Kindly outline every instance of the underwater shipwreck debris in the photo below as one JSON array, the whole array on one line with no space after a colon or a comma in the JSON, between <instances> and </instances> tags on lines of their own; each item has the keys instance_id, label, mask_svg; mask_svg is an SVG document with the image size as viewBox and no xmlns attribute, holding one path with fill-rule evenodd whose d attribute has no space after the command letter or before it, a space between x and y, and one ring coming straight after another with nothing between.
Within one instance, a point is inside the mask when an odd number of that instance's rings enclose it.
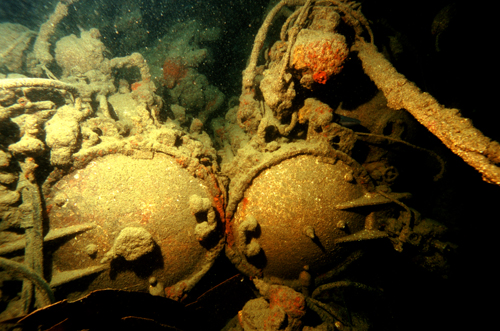
<instances>
[{"instance_id":1,"label":"underwater shipwreck debris","mask_svg":"<svg viewBox=\"0 0 500 331\"><path fill-rule=\"evenodd\" d=\"M449 149L482 174L484 180L493 184L500 185L500 144L486 137L477 129L473 126L471 120L461 116L459 110L446 108L438 103L430 94L421 91L418 87L396 71L392 65L377 51L375 46L361 40L356 42L354 47L363 63L363 68L387 98L388 106L395 109L405 109L409 112L423 125L446 145Z\"/></svg>"},{"instance_id":2,"label":"underwater shipwreck debris","mask_svg":"<svg viewBox=\"0 0 500 331\"><path fill-rule=\"evenodd\" d=\"M445 177L443 157L418 145L423 131L420 123L481 173L487 181L498 185L499 145L484 136L454 109L447 109L406 79L376 50L373 31L358 2L338 0L277 0L256 35L248 64L243 74L241 96L229 99L226 116L214 117L225 104L225 94L209 82L203 66L213 60L207 43L223 37L221 31L192 20L174 23L161 42L152 41L148 51L127 50L126 56L106 59L106 29L78 28L55 35L55 28L68 14L68 5L79 1L60 1L54 13L40 29L33 62L21 61L35 75L48 75L51 79L10 76L0 80L0 284L5 308L0 321L40 309L20 320L18 327L57 328L77 323L78 327L103 327L93 313L104 314L111 328L148 325L160 329L247 331L252 330L368 330L373 320L384 328L393 317L387 317L386 283L398 280L396 301L406 294L408 301L417 302L411 294L401 293L413 285L394 260L405 260L420 273L445 278L449 274L456 248L447 226L429 217L460 211L441 202L433 190L441 184L432 182ZM108 17L109 21L133 24L135 32L144 32L142 8L135 7L131 17ZM364 77L372 90L352 90L356 103L343 94ZM212 325L193 326L197 316L211 315L220 321ZM15 42L26 43L32 33L26 32ZM187 316L183 302L189 302L190 309Z\"/></svg>"},{"instance_id":3,"label":"underwater shipwreck debris","mask_svg":"<svg viewBox=\"0 0 500 331\"><path fill-rule=\"evenodd\" d=\"M396 71L388 61L376 49L373 43L373 35L366 20L354 2L347 3L335 0L326 1L345 17L345 21L355 30L356 40L352 46L352 51L357 52L365 71L387 98L389 107L396 109L406 109L423 125L443 142L447 147L482 174L485 181L500 185L500 169L497 164L500 160L500 145L485 136L471 124L470 120L461 117L458 109L448 109L439 104L433 97L426 93L422 93L416 86ZM297 30L304 31L303 22L306 13L311 5L311 1L283 1L279 2L267 16L256 37L249 64L244 72L243 83L243 92L240 98L240 125L250 130L258 125L253 122L261 116L253 113L259 111L253 92L257 70L258 56L272 20L283 6L303 5L293 25L284 25L288 30L288 37L283 31L281 37L283 42L287 43L286 51L283 57L278 57L264 72L264 80L260 85L267 105L275 112L275 116L279 119L290 113L296 94L290 74L295 63L295 70L302 69L303 65L297 68L296 62L290 54L295 49L299 49L297 38L300 34ZM319 76L319 72L315 72L316 79L307 78L306 86L310 87L310 82L326 79L329 75ZM318 27L324 27L313 19L308 29L318 32ZM324 14L320 15L312 10L311 15L318 21L324 19ZM370 42L366 42L362 34L364 28L370 37ZM337 23L327 27L335 31ZM337 45L337 51L344 48ZM320 53L311 56L316 58ZM245 120L253 118L246 123Z\"/></svg>"},{"instance_id":4,"label":"underwater shipwreck debris","mask_svg":"<svg viewBox=\"0 0 500 331\"><path fill-rule=\"evenodd\" d=\"M51 63L54 59L50 51L51 44L49 41L50 37L54 34L57 26L63 18L68 15L68 6L79 1L80 0L65 0L58 2L54 11L49 17L49 19L41 26L33 48L33 53L31 61L29 63L32 73L36 76L40 76L47 71L46 66Z\"/></svg>"},{"instance_id":5,"label":"underwater shipwreck debris","mask_svg":"<svg viewBox=\"0 0 500 331\"><path fill-rule=\"evenodd\" d=\"M50 259L51 271L43 275L59 293L82 281L96 284L96 288L138 286L131 275L135 274L137 281L152 273L158 281L155 290L180 301L209 269L223 247L223 195L214 171L217 167L215 153L206 133L197 129L191 134L181 130L173 123L160 123L158 113L162 106L162 100L156 94L147 63L141 54L137 53L122 57L107 59L103 56L105 49L97 29L81 30L80 38L73 35L61 39L56 43L54 59L43 56L44 43L54 31L54 27L67 13L66 2L59 4L48 23L52 25L38 41L38 68L46 68L49 62L62 68L62 79L22 78L0 80L1 98L0 117L3 164L10 173L2 177L3 184L1 194L2 230L10 230L19 223L20 211L18 200L22 199L28 217L35 210L43 212L43 221L50 230L46 237L37 227L37 247L32 245L31 227L27 224L23 234L15 236L16 241L2 247L2 255L18 255L25 248L24 263L31 263L31 250L41 257L42 247L58 252ZM116 180L120 173L137 162L142 162L143 178L136 181L153 180L142 194L125 184L139 195L135 199L140 205L130 204L127 200L122 201L124 205L141 210L140 214L121 216L120 225L106 231L121 231L93 241L78 240L89 235L93 238L102 228L93 217L74 220L74 214L60 213L76 207L74 203L86 205L85 197L93 198L97 188L72 193L61 185L76 171L95 167L104 156L109 155L115 158L123 157L124 169L104 170L99 176L107 176L113 173L109 187L119 185ZM155 202L139 200L147 197L151 186L160 185L154 178L161 175L150 167L155 163L165 172L163 179L174 186L171 190L163 186L165 200ZM132 84L122 80L120 92L114 85L116 68L137 69L140 80ZM191 214L188 200L181 198L188 190L189 185L193 193L210 206ZM42 160L49 161L51 172L46 178L35 171ZM113 112L113 105L123 104L123 98L134 109L134 113ZM37 306L30 304L31 293L24 298L25 313L34 307L46 305L48 301L40 301ZM23 178L35 181L37 190L22 187ZM29 206L31 191L38 193L40 201ZM160 222L152 227L143 228L150 219ZM75 251L73 245L78 241L84 245ZM79 263L67 268L57 263ZM140 286L147 291L150 285L147 280ZM171 219L170 235L164 225ZM25 164L26 171L20 173L16 168ZM9 313L20 314L13 305ZM170 180L174 172L179 173L176 179ZM66 242L72 243L65 254ZM115 97L108 104L109 94ZM100 266L99 260L110 263ZM185 208L177 205L181 200ZM109 219L116 219L117 215L111 215ZM81 258L74 259L74 253ZM96 182L106 182L96 178Z\"/></svg>"},{"instance_id":6,"label":"underwater shipwreck debris","mask_svg":"<svg viewBox=\"0 0 500 331\"><path fill-rule=\"evenodd\" d=\"M429 222L403 203L412 194L392 192L391 187L398 175L397 169L387 162L387 153L373 147L367 154L365 163L361 164L354 158L359 138L353 130L340 125L340 118L330 106L319 99L324 85L342 79L339 74L347 62L348 54L358 55L367 74L374 80L365 61L369 55L359 50L357 45L362 44L374 49L372 32L357 3L342 1L284 1L279 2L269 13L255 38L254 46L249 63L243 74L243 87L236 118L225 126L224 134L228 133L230 141L237 136L234 125L238 125L247 135L248 141L222 163L223 172L231 178L226 216L229 228L227 237L226 254L240 272L255 279L260 279L269 286L284 285L298 292L302 292L306 279L309 284L331 288L339 286L353 286L366 291L372 291L370 287L360 284L339 282L336 277L341 270L358 258L353 252L355 246L389 240L400 253L406 248L422 247L419 238L437 245L442 232L437 230L422 237L416 234L417 226ZM283 312L273 311L272 304L261 300L260 304L249 303L238 314L239 324L245 330L259 329L251 323L265 323L249 316L274 316L273 320L266 320L276 331L282 327L287 319ZM279 40L266 50L265 64L258 65L261 50L274 18L281 9L287 6L298 6L283 24ZM307 307L317 313L322 323L341 329L345 322L339 311L315 298L306 297ZM385 110L384 118L379 125L393 128L391 139L397 140L402 133L398 128L408 128L405 133L411 132L414 121L393 111ZM433 264L426 265L430 270L447 269L438 257ZM368 115L358 121L370 127L374 119ZM295 321L284 329L302 330L300 322ZM289 299L282 297L274 306L287 305ZM386 95L389 107L400 109L392 104L390 95ZM392 74L393 70L384 70L384 74ZM374 64L370 69L379 70Z\"/></svg>"}]
</instances>

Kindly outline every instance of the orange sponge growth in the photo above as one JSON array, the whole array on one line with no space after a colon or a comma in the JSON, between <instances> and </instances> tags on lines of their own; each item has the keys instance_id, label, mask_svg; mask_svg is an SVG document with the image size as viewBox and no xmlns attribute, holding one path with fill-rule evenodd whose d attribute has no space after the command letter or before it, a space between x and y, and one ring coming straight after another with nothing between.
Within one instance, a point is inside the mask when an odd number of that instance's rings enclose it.
<instances>
[{"instance_id":1,"label":"orange sponge growth","mask_svg":"<svg viewBox=\"0 0 500 331\"><path fill-rule=\"evenodd\" d=\"M187 69L179 58L167 58L164 63L163 68L163 76L165 80L165 85L169 88L173 88L181 79L185 77L187 73Z\"/></svg>"},{"instance_id":2,"label":"orange sponge growth","mask_svg":"<svg viewBox=\"0 0 500 331\"><path fill-rule=\"evenodd\" d=\"M343 69L343 64L349 53L344 36L334 33L329 33L313 30L303 29L299 34L292 50L291 64L296 70L300 71L304 75L311 75L316 83L325 84L331 76L339 73Z\"/></svg>"}]
</instances>

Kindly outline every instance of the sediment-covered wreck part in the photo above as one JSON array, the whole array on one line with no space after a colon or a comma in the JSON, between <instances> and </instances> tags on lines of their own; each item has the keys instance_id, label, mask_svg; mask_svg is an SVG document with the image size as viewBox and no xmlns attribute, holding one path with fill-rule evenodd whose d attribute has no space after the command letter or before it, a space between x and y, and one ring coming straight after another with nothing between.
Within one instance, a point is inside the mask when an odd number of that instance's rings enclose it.
<instances>
[{"instance_id":1,"label":"sediment-covered wreck part","mask_svg":"<svg viewBox=\"0 0 500 331\"><path fill-rule=\"evenodd\" d=\"M41 279L40 293L48 289L48 297L54 298L52 291L77 281L88 282L86 293L95 289L110 288L128 288L143 283L136 290L148 291L152 285L149 279L155 279L155 294L181 300L209 269L223 248L224 239L223 232L225 189L219 180L217 158L207 134L200 129L192 127L191 132L182 129L170 119L159 120L159 113L163 106L143 56L138 53L110 59L105 57L106 50L98 29L80 30L80 36L72 35L61 38L49 52L54 51L54 58L42 54L46 40L38 40L36 67L55 78L48 68L56 66L61 70L63 80L35 78L2 79L0 83L2 91L0 125L2 129L2 235L13 243L4 248L3 254L21 251L26 247L25 260L33 261L28 279ZM43 264L41 254L42 246L53 251L49 275L42 274L39 266ZM16 235L14 230L27 218L34 218L36 232L26 230L25 235ZM67 3L60 3L49 22L56 24L66 16ZM48 162L50 173L41 178L37 171L40 162ZM115 79L117 69L125 69L134 80ZM35 302L31 289L17 303ZM118 200L108 197L112 187L119 192ZM192 211L195 199L203 201L202 207ZM151 187L157 187L159 194L151 201ZM38 231L45 226L51 231L48 237ZM102 209L102 201L108 201L114 208ZM24 313L12 306L8 313L19 314ZM42 203L47 208L45 216L41 216ZM58 239L69 236L70 240L64 244ZM39 307L50 303L36 299ZM125 101L130 110L121 109ZM90 237L79 241L79 236Z\"/></svg>"},{"instance_id":2,"label":"sediment-covered wreck part","mask_svg":"<svg viewBox=\"0 0 500 331\"><path fill-rule=\"evenodd\" d=\"M205 180L193 177L174 157L160 153L150 153L141 158L117 154L95 159L84 168L62 178L52 189L49 199L51 225L55 228L88 224L95 228L79 235L78 240L62 245L53 255L53 264L58 273L54 277L62 278L65 274L77 269L81 270L104 266L109 270L98 275L89 285L89 290L103 288L124 288L137 287L137 291L146 289L149 284L143 284L140 279L154 277L164 285L164 296L181 300L210 267L221 248L220 220L215 199L220 197L212 195L217 186L204 186ZM207 201L207 207L194 214L190 208L192 197L201 197ZM85 249L90 243L96 246L93 255L87 255ZM80 259L68 258L76 252L82 255ZM157 193L153 196L148 193L154 188ZM204 222L212 226L200 229Z\"/></svg>"},{"instance_id":3,"label":"sediment-covered wreck part","mask_svg":"<svg viewBox=\"0 0 500 331\"><path fill-rule=\"evenodd\" d=\"M324 94L325 85L332 88L346 79L340 74L346 65L352 65L348 58L356 55L357 43L373 45L373 34L357 3L340 1L280 1L268 14L256 37L249 63L243 74L243 87L236 116L229 116L225 124L215 124L219 145L224 146L222 169L231 179L226 217L229 228L225 253L243 274L263 281L266 286L285 285L305 295L308 309L317 312L325 325L341 327L342 323L319 312L326 307L314 298L325 289L339 286L335 279L336 272L356 260L353 243L366 243L389 239L396 251L419 244L412 239L418 230L413 224L431 224L405 205L405 201L412 196L406 192L393 192L391 188L398 176L398 170L386 150L370 146L364 157L354 156L360 141L370 138L397 141L417 149L418 147L401 140L403 134L409 140L416 124L413 119L374 103L351 112L343 112L342 97L327 99ZM273 321L265 318L273 309L263 301L257 305L249 304L240 311L239 322L243 330L253 330L252 323L277 323L272 329L279 330L282 322L275 311ZM265 50L265 64L259 64L259 55L275 16L287 5L298 6L288 17L281 29L280 39ZM365 127L372 127L373 133L359 133L348 127L362 122ZM439 243L442 232L436 229L435 236L427 234L424 241ZM443 160L430 151L439 170L435 180L442 175ZM378 108L381 116L379 123L364 107ZM301 321L294 321L286 330L302 330ZM237 140L239 148L235 151L227 147ZM287 305L289 299L282 297L276 305ZM438 258L432 268L444 267ZM387 127L393 128L386 139ZM431 255L444 253L425 251ZM239 126L245 133L237 130L235 125ZM352 113L355 118L344 117Z\"/></svg>"},{"instance_id":4,"label":"sediment-covered wreck part","mask_svg":"<svg viewBox=\"0 0 500 331\"><path fill-rule=\"evenodd\" d=\"M70 35L63 38L57 41L55 49L55 59L58 65L62 68L64 76L75 75L80 75L92 70L97 69L104 60L104 55L105 47L100 38L101 36L99 30L94 28L88 31L82 30L80 36Z\"/></svg>"},{"instance_id":5,"label":"sediment-covered wreck part","mask_svg":"<svg viewBox=\"0 0 500 331\"><path fill-rule=\"evenodd\" d=\"M59 0L36 33L20 25L2 22L0 41L0 262L1 322L21 321L17 327L52 329L74 324L86 329L103 328L100 320L94 324L92 311L71 308L90 306L114 328L148 327L219 331L280 330L296 331L367 330L373 325L384 328L395 319L386 311L387 299L415 304L416 298L404 292L431 277L446 279L451 272L457 249L451 229L480 216L470 197L455 201L468 180L465 175L449 174L445 165L460 163L453 151L482 173L484 180L498 185L499 143L487 138L455 109L447 108L396 71L391 59L407 54L402 35L387 36L391 24L362 12L360 3L343 0L270 0L266 15L247 22L250 29L260 24L249 57L236 59L232 69L223 68L219 57L237 53L246 46L242 35L235 44L227 43L229 16L211 17L216 11L210 1L198 2L191 7L176 2L112 3ZM241 94L230 97L231 88L213 77L225 70L241 71ZM134 316L139 309L119 297L139 302L145 316ZM446 25L431 28L439 34L448 29L446 17L438 18ZM196 8L201 17L176 15ZM95 297L106 299L101 307L91 304ZM447 45L435 41L441 55ZM107 313L106 303L120 314ZM228 1L232 7L245 2ZM474 210L460 215L464 207Z\"/></svg>"}]
</instances>

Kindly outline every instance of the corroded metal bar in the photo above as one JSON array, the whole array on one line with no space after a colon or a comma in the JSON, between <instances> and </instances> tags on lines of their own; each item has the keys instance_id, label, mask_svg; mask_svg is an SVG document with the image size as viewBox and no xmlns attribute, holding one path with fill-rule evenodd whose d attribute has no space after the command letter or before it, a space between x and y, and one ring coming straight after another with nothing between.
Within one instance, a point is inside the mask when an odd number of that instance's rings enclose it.
<instances>
[{"instance_id":1,"label":"corroded metal bar","mask_svg":"<svg viewBox=\"0 0 500 331\"><path fill-rule=\"evenodd\" d=\"M357 51L365 72L386 97L388 106L393 109L405 109L411 114L425 127L445 144L449 149L482 174L483 180L500 186L500 144L483 135L483 133L474 127L470 119L462 117L458 109L447 108L442 105L433 97L429 94L421 91L418 87L395 69L392 65L377 49L375 45L357 40L353 48Z\"/></svg>"},{"instance_id":2,"label":"corroded metal bar","mask_svg":"<svg viewBox=\"0 0 500 331\"><path fill-rule=\"evenodd\" d=\"M10 89L27 87L32 88L32 87L47 88L59 89L66 90L74 94L78 94L78 89L74 86L70 84L55 80L50 79L38 78L19 78L15 79L0 79L0 89Z\"/></svg>"}]
</instances>

